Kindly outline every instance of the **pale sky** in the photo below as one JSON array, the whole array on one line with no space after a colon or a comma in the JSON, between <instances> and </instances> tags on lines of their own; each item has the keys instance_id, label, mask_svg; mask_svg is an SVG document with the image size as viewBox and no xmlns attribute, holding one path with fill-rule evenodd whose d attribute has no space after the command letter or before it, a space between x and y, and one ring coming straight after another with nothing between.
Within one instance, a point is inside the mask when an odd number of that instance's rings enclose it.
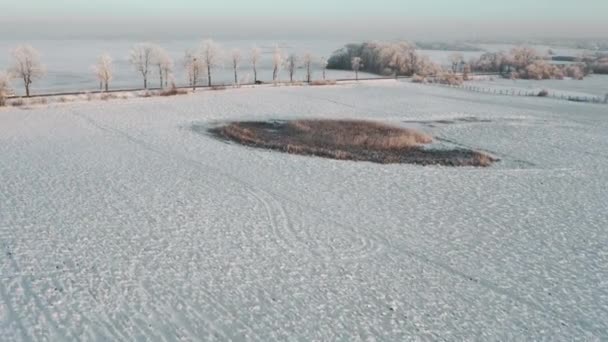
<instances>
[{"instance_id":1,"label":"pale sky","mask_svg":"<svg viewBox=\"0 0 608 342\"><path fill-rule=\"evenodd\" d=\"M59 33L64 34L90 33L103 34L158 32L179 34L191 31L205 30L214 33L243 36L254 34L337 35L367 36L382 35L440 35L474 38L490 37L494 35L506 36L585 37L603 37L608 31L608 0L502 0L370 0L366 1L348 0L311 0L303 1L281 0L0 0L0 30L5 31L14 31L13 27L27 28L21 30L30 35Z\"/></svg>"}]
</instances>

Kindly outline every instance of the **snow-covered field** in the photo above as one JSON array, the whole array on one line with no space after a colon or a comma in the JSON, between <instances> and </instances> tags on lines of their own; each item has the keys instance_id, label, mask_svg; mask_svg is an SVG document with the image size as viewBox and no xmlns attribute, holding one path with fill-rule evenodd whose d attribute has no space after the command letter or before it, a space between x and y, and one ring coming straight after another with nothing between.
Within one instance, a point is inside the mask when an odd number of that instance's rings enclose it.
<instances>
[{"instance_id":1,"label":"snow-covered field","mask_svg":"<svg viewBox=\"0 0 608 342\"><path fill-rule=\"evenodd\" d=\"M301 340L603 340L608 339L608 116L606 105L571 103L540 98L504 97L391 81L329 87L271 87L198 93L186 96L57 104L48 107L0 108L0 340L168 340L245 340L268 341ZM357 118L396 123L421 120L420 127L451 143L488 151L503 161L490 168L446 168L347 162L269 152L222 142L191 128L227 120L299 117ZM464 118L449 125L427 121Z\"/></svg>"},{"instance_id":2,"label":"snow-covered field","mask_svg":"<svg viewBox=\"0 0 608 342\"><path fill-rule=\"evenodd\" d=\"M602 100L608 92L608 75L590 75L582 80L569 79L559 80L512 80L499 77L492 77L491 80L481 80L473 82L472 86L481 87L485 89L493 89L507 91L513 91L516 93L520 91L524 93L529 92L533 92L537 93L541 90L546 89L552 96L556 96L589 97L587 98L598 97Z\"/></svg>"}]
</instances>

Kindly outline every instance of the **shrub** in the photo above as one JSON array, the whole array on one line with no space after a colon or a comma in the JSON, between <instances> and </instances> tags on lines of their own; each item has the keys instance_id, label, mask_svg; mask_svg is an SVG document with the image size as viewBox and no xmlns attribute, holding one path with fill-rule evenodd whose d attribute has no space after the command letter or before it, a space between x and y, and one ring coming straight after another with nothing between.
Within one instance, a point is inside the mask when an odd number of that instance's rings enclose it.
<instances>
[{"instance_id":1,"label":"shrub","mask_svg":"<svg viewBox=\"0 0 608 342\"><path fill-rule=\"evenodd\" d=\"M312 86L322 86L331 85L335 85L338 83L334 80L313 80L315 81L311 81L310 84Z\"/></svg>"},{"instance_id":2,"label":"shrub","mask_svg":"<svg viewBox=\"0 0 608 342\"><path fill-rule=\"evenodd\" d=\"M164 90L159 93L160 96L169 96L184 95L188 94L188 91L185 89L178 89L175 87L172 88L167 90Z\"/></svg>"},{"instance_id":3,"label":"shrub","mask_svg":"<svg viewBox=\"0 0 608 342\"><path fill-rule=\"evenodd\" d=\"M549 94L549 92L545 89L541 90L537 95L539 97L547 97Z\"/></svg>"},{"instance_id":4,"label":"shrub","mask_svg":"<svg viewBox=\"0 0 608 342\"><path fill-rule=\"evenodd\" d=\"M25 105L25 101L23 99L19 98L14 100L13 100L7 103L11 106L16 107L20 107Z\"/></svg>"},{"instance_id":5,"label":"shrub","mask_svg":"<svg viewBox=\"0 0 608 342\"><path fill-rule=\"evenodd\" d=\"M9 76L3 72L0 72L0 106L5 106L6 104L6 100L10 93L11 89L10 90Z\"/></svg>"},{"instance_id":6,"label":"shrub","mask_svg":"<svg viewBox=\"0 0 608 342\"><path fill-rule=\"evenodd\" d=\"M426 83L427 81L428 80L424 77L420 75L415 74L414 76L413 74L412 81L414 83Z\"/></svg>"},{"instance_id":7,"label":"shrub","mask_svg":"<svg viewBox=\"0 0 608 342\"><path fill-rule=\"evenodd\" d=\"M439 67L428 59L418 54L415 49L415 46L405 42L365 42L361 44L349 44L334 53L328 60L327 68L331 69L348 70L354 70L352 61L356 58L360 58L360 71L364 71L382 75L410 76L416 73L426 75L433 74L433 69L437 70Z\"/></svg>"},{"instance_id":8,"label":"shrub","mask_svg":"<svg viewBox=\"0 0 608 342\"><path fill-rule=\"evenodd\" d=\"M435 79L437 83L451 85L461 85L465 82L463 82L463 77L454 73L451 71L446 71L448 72L443 72L436 77Z\"/></svg>"}]
</instances>

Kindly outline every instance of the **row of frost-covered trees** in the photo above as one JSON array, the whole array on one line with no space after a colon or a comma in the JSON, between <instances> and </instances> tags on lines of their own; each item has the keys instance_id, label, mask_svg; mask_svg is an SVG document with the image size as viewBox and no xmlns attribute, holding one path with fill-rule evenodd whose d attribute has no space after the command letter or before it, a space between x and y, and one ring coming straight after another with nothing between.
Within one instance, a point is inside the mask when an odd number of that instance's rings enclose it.
<instances>
[{"instance_id":1,"label":"row of frost-covered trees","mask_svg":"<svg viewBox=\"0 0 608 342\"><path fill-rule=\"evenodd\" d=\"M347 70L357 66L359 70L382 75L413 76L426 77L432 75L436 76L451 72L467 74L473 72L486 72L499 73L506 77L525 79L560 79L566 77L581 79L591 73L608 73L608 55L597 54L581 56L573 59L572 63L566 64L559 64L551 63L551 57L540 53L533 48L526 46L514 47L510 52L489 52L482 55L478 58L467 61L461 53L455 53L450 56L450 68L445 70L441 67L416 51L415 46L406 42L367 42L360 44L349 44L334 53L328 61L328 68Z\"/></svg>"},{"instance_id":2,"label":"row of frost-covered trees","mask_svg":"<svg viewBox=\"0 0 608 342\"><path fill-rule=\"evenodd\" d=\"M451 68L446 69L417 52L415 45L405 42L366 42L361 44L349 44L337 51L327 60L323 58L317 60L310 52L299 56L295 54L286 54L277 45L271 53L272 69L272 81L278 81L280 70L286 70L292 83L298 68L304 68L306 82L312 82L313 64L321 64L325 81L327 69L353 70L358 78L360 70L380 75L413 76L415 81L423 81L432 76L434 81L450 83L458 83L466 80L470 72L491 72L515 79L560 79L566 77L581 79L591 73L608 73L608 55L587 55L574 58L572 63L559 65L550 62L551 56L540 54L537 50L526 46L516 47L508 52L486 52L478 58L466 61L461 53L455 53L450 56ZM204 40L197 49L185 51L180 67L185 71L187 85L194 88L205 83L211 87L215 69L228 65L234 72L234 85L239 84L239 72L246 63L252 72L254 84L259 82L259 65L262 55L262 49L254 47L244 55L240 49L225 50L212 40ZM168 52L159 45L148 43L142 43L134 45L129 54L129 62L142 79L143 87L148 90L152 77L158 77L158 82L153 85L159 88L175 87L175 63ZM33 47L25 45L18 47L11 52L12 62L7 72L0 72L0 105L8 93L10 80L20 80L24 87L25 93L29 98L32 84L45 75L46 71L39 54ZM110 54L102 54L91 68L102 90L108 91L114 75L114 63Z\"/></svg>"},{"instance_id":3,"label":"row of frost-covered trees","mask_svg":"<svg viewBox=\"0 0 608 342\"><path fill-rule=\"evenodd\" d=\"M181 67L185 73L187 85L194 88L205 83L210 87L213 83L213 77L215 69L229 65L234 74L234 83L239 85L239 72L246 62L253 74L253 83L259 83L259 66L262 56L262 50L255 46L245 55L239 48L226 51L218 44L211 40L204 40L197 49L185 51L184 56L181 62ZM154 87L162 88L175 87L175 79L174 74L176 66L168 51L156 44L148 43L142 43L134 45L129 53L129 62L140 77L144 88L148 89L151 84L151 79L158 77ZM46 75L46 69L41 60L39 52L30 45L22 45L11 51L11 64L7 72L0 72L0 98L5 98L8 92L10 80L20 80L23 85L26 97L30 96L32 83ZM301 56L292 53L287 55L277 44L272 52L272 80L277 81L282 70L287 70L290 79L293 83L297 69L304 68L306 82L311 82L313 75L313 64L321 64L323 71L323 79L325 79L327 62L324 58L318 59L311 53L305 53ZM101 90L109 91L115 71L113 57L104 52L92 67L92 71L99 82Z\"/></svg>"}]
</instances>

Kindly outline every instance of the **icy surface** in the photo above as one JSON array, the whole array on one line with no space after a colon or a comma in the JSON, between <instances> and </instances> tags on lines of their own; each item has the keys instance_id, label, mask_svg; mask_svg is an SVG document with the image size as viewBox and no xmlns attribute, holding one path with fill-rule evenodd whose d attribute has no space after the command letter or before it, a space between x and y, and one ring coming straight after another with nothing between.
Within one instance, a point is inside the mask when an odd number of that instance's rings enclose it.
<instances>
[{"instance_id":1,"label":"icy surface","mask_svg":"<svg viewBox=\"0 0 608 342\"><path fill-rule=\"evenodd\" d=\"M538 98L496 96L391 81L332 87L274 87L207 92L187 96L58 104L30 109L0 109L0 341L39 340L254 340L258 341L293 340L608 340L608 113L606 105L571 103ZM374 119L395 124L414 121L444 142L488 151L503 160L489 169L446 168L347 162L269 152L222 142L192 130L191 126L227 120L299 117Z\"/></svg>"}]
</instances>

